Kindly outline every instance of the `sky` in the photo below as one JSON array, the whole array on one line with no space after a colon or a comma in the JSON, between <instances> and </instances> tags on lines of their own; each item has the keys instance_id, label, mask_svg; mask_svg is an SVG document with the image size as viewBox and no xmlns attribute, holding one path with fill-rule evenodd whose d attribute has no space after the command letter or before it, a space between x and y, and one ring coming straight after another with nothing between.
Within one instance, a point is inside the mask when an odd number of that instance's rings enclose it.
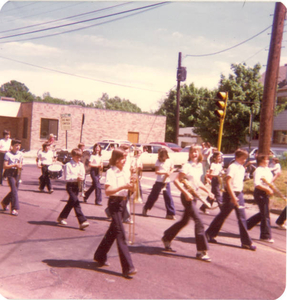
<instances>
[{"instance_id":1,"label":"sky","mask_svg":"<svg viewBox=\"0 0 287 300\"><path fill-rule=\"evenodd\" d=\"M12 80L24 83L32 94L41 97L47 92L53 97L69 101L76 100L92 103L101 98L103 93L107 93L110 98L117 96L136 104L144 111L151 112L155 111L171 89L176 89L176 76L179 54L182 53L182 64L187 70L187 79L180 84L193 84L198 88L217 89L221 74L228 76L232 73L231 64L245 63L249 68L260 62L262 74L266 69L275 5L274 1L235 1L229 2L181 1L169 2L137 1L131 2L113 1L10 1L0 0L0 82L0 86ZM280 66L287 64L286 32L283 37Z\"/></svg>"}]
</instances>

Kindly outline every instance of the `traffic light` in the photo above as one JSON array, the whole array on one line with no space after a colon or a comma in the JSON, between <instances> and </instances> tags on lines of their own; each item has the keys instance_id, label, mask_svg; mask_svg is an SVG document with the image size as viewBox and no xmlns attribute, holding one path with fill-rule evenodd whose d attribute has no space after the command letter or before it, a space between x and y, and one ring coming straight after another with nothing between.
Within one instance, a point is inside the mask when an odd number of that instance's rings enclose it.
<instances>
[{"instance_id":1,"label":"traffic light","mask_svg":"<svg viewBox=\"0 0 287 300\"><path fill-rule=\"evenodd\" d=\"M225 117L227 105L228 96L228 92L219 92L218 91L217 96L220 100L217 101L216 104L219 108L219 109L215 111L215 115L219 117L220 119L224 119Z\"/></svg>"},{"instance_id":2,"label":"traffic light","mask_svg":"<svg viewBox=\"0 0 287 300\"><path fill-rule=\"evenodd\" d=\"M186 79L186 73L187 75L186 67L179 67L177 70L177 81L185 81Z\"/></svg>"}]
</instances>

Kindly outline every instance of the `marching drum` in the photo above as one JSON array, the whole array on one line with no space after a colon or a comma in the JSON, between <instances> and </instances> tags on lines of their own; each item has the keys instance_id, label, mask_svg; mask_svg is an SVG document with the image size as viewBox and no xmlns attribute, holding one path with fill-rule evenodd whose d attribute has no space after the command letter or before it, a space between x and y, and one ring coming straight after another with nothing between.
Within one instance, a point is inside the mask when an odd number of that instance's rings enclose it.
<instances>
[{"instance_id":1,"label":"marching drum","mask_svg":"<svg viewBox=\"0 0 287 300\"><path fill-rule=\"evenodd\" d=\"M55 163L55 164L50 165L48 168L48 175L50 179L58 179L62 177L63 173L62 169L62 165L60 164Z\"/></svg>"}]
</instances>

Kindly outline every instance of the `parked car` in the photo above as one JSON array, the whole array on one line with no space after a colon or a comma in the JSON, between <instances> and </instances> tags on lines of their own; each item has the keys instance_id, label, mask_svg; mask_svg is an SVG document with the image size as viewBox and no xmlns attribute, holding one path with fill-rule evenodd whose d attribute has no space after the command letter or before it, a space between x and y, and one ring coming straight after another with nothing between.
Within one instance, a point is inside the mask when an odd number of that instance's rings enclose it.
<instances>
[{"instance_id":1,"label":"parked car","mask_svg":"<svg viewBox=\"0 0 287 300\"><path fill-rule=\"evenodd\" d=\"M271 154L279 158L284 157L283 153L287 152L287 148L281 148L271 147L270 150ZM223 154L224 168L227 168L230 163L235 159L234 153L230 154ZM250 153L249 151L249 147L243 147L241 148L245 150L248 152L249 152L249 159L248 157L247 161L251 160L255 160L255 156L254 154L257 149L258 151L258 148L256 147L251 147L250 149Z\"/></svg>"},{"instance_id":2,"label":"parked car","mask_svg":"<svg viewBox=\"0 0 287 300\"><path fill-rule=\"evenodd\" d=\"M174 143L166 142L152 142L149 144L158 144L163 145L167 147L168 147L175 152L179 152L183 149L180 146Z\"/></svg>"},{"instance_id":3,"label":"parked car","mask_svg":"<svg viewBox=\"0 0 287 300\"><path fill-rule=\"evenodd\" d=\"M148 150L147 151L142 153L141 158L143 164L143 168L146 169L153 169L155 168L155 164L158 158L158 153L159 149L164 148L167 150L169 156L173 161L175 167L180 167L186 162L188 157L188 153L185 153L175 152L168 147L164 146L165 145L153 144L136 144L136 146L141 148L142 150L144 147Z\"/></svg>"}]
</instances>

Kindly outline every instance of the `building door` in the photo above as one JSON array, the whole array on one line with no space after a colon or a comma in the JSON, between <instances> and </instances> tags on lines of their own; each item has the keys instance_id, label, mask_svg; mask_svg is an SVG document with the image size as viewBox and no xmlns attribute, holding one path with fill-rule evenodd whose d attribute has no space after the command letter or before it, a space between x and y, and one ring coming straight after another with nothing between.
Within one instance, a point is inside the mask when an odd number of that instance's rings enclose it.
<instances>
[{"instance_id":1,"label":"building door","mask_svg":"<svg viewBox=\"0 0 287 300\"><path fill-rule=\"evenodd\" d=\"M137 132L128 132L128 141L129 141L134 144L137 143L138 143L139 139L139 133Z\"/></svg>"}]
</instances>

